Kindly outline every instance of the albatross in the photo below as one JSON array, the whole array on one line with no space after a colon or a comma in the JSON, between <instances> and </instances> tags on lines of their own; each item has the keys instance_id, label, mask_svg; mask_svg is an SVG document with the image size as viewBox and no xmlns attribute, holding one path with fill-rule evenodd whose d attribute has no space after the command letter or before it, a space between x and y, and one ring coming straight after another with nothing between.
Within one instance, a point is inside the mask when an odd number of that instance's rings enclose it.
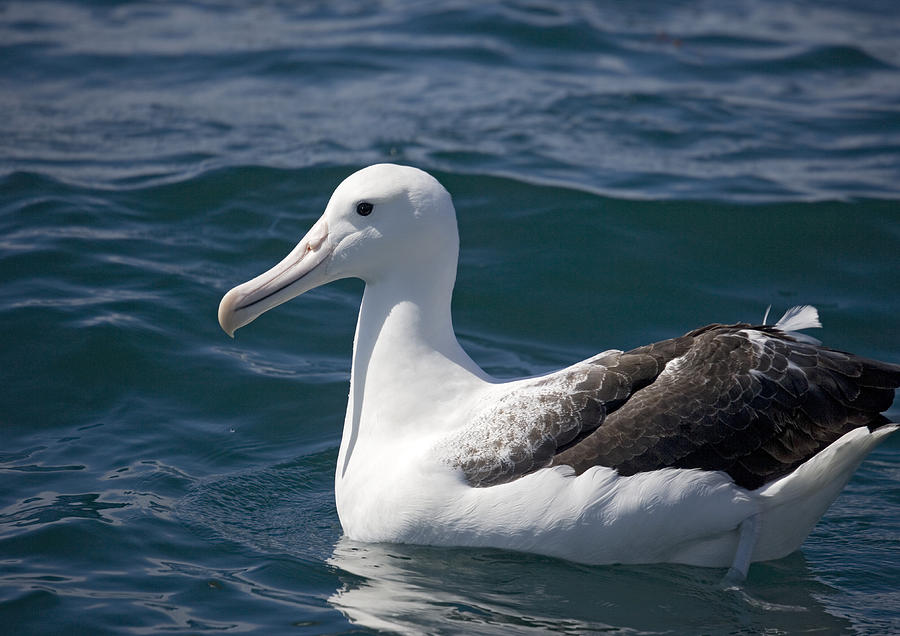
<instances>
[{"instance_id":1,"label":"albatross","mask_svg":"<svg viewBox=\"0 0 900 636\"><path fill-rule=\"evenodd\" d=\"M499 548L543 554L584 563L675 563L729 568L729 575L742 579L752 562L780 558L797 550L867 454L899 426L884 416L900 383L900 366L827 348L799 330L821 326L814 307L795 307L774 325L712 324L674 338L626 351L610 350L546 375L508 381L490 377L460 346L452 327L451 304L459 251L456 213L449 193L433 176L413 167L377 163L348 176L334 191L321 217L280 264L225 294L218 309L219 324L228 335L277 305L331 281L354 276L365 282L353 347L349 397L335 475L336 508L345 534L355 541Z\"/></svg>"}]
</instances>

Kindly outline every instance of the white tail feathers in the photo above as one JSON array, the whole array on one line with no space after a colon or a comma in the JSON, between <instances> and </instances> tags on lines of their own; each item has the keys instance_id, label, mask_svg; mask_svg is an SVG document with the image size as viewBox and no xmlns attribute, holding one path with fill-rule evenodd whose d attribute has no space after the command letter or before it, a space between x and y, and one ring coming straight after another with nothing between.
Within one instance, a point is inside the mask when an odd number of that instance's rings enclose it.
<instances>
[{"instance_id":1,"label":"white tail feathers","mask_svg":"<svg viewBox=\"0 0 900 636\"><path fill-rule=\"evenodd\" d=\"M787 310L783 316L775 323L775 327L783 331L795 331L812 328L818 328L822 327L819 317L817 309L810 305L802 305L793 307Z\"/></svg>"}]
</instances>

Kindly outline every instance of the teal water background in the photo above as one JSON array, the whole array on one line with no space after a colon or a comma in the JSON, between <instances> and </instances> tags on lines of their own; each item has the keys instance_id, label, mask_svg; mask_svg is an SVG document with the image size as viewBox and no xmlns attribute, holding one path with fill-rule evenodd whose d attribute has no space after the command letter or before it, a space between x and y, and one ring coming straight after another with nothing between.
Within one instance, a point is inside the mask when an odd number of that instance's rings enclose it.
<instances>
[{"instance_id":1,"label":"teal water background","mask_svg":"<svg viewBox=\"0 0 900 636\"><path fill-rule=\"evenodd\" d=\"M900 435L873 452L798 554L754 567L741 591L720 588L722 571L678 566L594 567L499 551L360 545L343 539L331 495L361 283L343 280L272 311L229 340L216 323L221 294L279 261L318 217L334 187L350 172L378 160L414 164L435 174L455 196L462 245L453 319L465 349L491 373L510 378L551 370L605 349L633 347L711 322L753 321L803 302L817 305L826 329L814 334L835 348L900 362L900 22L893 2L456 2L36 2L0 3L0 632L14 634L224 633L307 634L393 630L410 633L897 633L900 626Z\"/></svg>"}]
</instances>

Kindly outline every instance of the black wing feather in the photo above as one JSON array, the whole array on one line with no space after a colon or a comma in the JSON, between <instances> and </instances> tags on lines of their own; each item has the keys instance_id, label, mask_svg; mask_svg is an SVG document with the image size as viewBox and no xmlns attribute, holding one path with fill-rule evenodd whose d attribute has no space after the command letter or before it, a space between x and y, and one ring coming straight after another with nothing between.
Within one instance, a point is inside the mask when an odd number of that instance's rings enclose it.
<instances>
[{"instance_id":1,"label":"black wing feather","mask_svg":"<svg viewBox=\"0 0 900 636\"><path fill-rule=\"evenodd\" d=\"M887 421L879 414L890 406L900 379L900 366L871 360L805 342L772 327L741 325L711 325L675 339L648 346L623 354L620 360L630 378L632 390L628 399L610 406L603 424L577 437L574 443L560 446L550 464L572 466L578 474L596 465L616 468L620 474L627 475L670 467L725 471L741 486L752 490L786 474L849 431L860 426L876 427ZM652 358L655 367L645 363Z\"/></svg>"}]
</instances>

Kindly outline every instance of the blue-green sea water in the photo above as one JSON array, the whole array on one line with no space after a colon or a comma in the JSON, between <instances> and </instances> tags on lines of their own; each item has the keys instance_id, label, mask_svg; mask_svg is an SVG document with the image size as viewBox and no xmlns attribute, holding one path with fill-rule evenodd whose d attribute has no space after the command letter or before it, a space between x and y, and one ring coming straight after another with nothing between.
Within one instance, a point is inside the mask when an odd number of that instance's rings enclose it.
<instances>
[{"instance_id":1,"label":"blue-green sea water","mask_svg":"<svg viewBox=\"0 0 900 636\"><path fill-rule=\"evenodd\" d=\"M609 348L630 348L713 322L753 321L803 302L817 305L826 328L815 334L833 347L896 362L900 359L900 16L893 1L553 2L539 0L423 2L25 1L0 2L0 632L5 634L360 633L381 630L410 633L877 634L900 633L900 434L873 452L797 554L753 567L741 590L723 590L720 570L672 566L589 566L501 551L354 544L343 538L331 495L361 283L349 280L316 290L265 315L231 340L217 326L216 311L221 294L279 261L318 217L335 185L357 168L384 160L415 165L434 173L456 197L462 244L453 318L463 346L490 372L507 378L544 372Z\"/></svg>"}]
</instances>

